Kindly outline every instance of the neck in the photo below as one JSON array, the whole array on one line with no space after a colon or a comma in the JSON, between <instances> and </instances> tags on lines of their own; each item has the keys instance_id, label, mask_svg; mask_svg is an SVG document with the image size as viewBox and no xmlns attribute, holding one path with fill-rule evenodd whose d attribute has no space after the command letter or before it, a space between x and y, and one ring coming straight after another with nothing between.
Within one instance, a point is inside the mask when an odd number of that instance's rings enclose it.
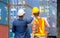
<instances>
[{"instance_id":1,"label":"neck","mask_svg":"<svg viewBox=\"0 0 60 38\"><path fill-rule=\"evenodd\" d=\"M38 16L34 17L37 18L41 18Z\"/></svg>"}]
</instances>

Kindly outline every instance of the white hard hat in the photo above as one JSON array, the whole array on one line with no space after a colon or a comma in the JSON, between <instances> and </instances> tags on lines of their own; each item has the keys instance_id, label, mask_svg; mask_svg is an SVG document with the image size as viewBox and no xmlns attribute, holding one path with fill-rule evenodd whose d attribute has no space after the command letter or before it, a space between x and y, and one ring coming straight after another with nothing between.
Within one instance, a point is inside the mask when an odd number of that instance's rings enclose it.
<instances>
[{"instance_id":1,"label":"white hard hat","mask_svg":"<svg viewBox=\"0 0 60 38\"><path fill-rule=\"evenodd\" d=\"M25 14L25 11L22 9L19 9L18 12L18 14L16 15L21 16Z\"/></svg>"}]
</instances>

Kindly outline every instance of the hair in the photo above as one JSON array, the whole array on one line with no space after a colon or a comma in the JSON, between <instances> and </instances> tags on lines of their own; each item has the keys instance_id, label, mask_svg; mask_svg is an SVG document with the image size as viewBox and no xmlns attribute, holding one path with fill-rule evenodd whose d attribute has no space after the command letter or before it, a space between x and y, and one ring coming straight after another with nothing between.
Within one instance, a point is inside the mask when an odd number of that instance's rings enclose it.
<instances>
[{"instance_id":1,"label":"hair","mask_svg":"<svg viewBox=\"0 0 60 38\"><path fill-rule=\"evenodd\" d=\"M19 18L23 18L25 16L21 15L23 16L19 16Z\"/></svg>"},{"instance_id":2,"label":"hair","mask_svg":"<svg viewBox=\"0 0 60 38\"><path fill-rule=\"evenodd\" d=\"M39 16L39 12L37 13L33 13L35 17Z\"/></svg>"}]
</instances>

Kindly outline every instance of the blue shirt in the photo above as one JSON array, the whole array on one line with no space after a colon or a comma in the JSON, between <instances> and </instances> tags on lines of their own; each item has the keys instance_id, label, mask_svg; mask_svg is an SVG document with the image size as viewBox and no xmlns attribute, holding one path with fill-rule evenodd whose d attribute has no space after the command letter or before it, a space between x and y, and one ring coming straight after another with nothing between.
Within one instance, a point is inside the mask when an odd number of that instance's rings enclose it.
<instances>
[{"instance_id":1,"label":"blue shirt","mask_svg":"<svg viewBox=\"0 0 60 38\"><path fill-rule=\"evenodd\" d=\"M13 38L30 38L30 34L29 33L27 24L31 23L33 19L34 18L27 18L29 19L25 18L20 18L14 21L13 22L12 32L16 33L15 34L15 37Z\"/></svg>"}]
</instances>

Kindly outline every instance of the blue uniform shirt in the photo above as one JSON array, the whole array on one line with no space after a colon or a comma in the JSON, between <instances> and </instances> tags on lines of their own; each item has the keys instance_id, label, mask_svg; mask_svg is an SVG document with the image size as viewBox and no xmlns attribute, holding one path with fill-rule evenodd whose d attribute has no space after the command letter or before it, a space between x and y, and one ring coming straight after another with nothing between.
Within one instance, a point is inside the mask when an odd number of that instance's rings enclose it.
<instances>
[{"instance_id":1,"label":"blue uniform shirt","mask_svg":"<svg viewBox=\"0 0 60 38\"><path fill-rule=\"evenodd\" d=\"M13 22L12 32L16 33L15 34L14 38L30 38L30 33L29 33L27 24L28 24L32 22L33 18L28 18L30 19L24 18L20 18L14 21Z\"/></svg>"}]
</instances>

